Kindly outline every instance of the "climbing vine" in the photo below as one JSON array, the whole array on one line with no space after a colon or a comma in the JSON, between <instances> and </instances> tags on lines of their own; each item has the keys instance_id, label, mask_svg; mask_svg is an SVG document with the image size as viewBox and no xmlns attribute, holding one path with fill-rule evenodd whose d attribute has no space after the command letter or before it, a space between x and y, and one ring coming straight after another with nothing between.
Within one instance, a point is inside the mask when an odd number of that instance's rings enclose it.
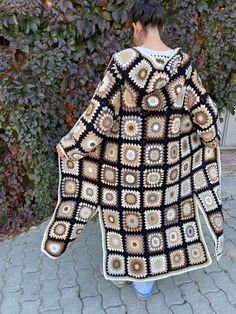
<instances>
[{"instance_id":1,"label":"climbing vine","mask_svg":"<svg viewBox=\"0 0 236 314\"><path fill-rule=\"evenodd\" d=\"M57 154L54 148L59 140L68 132L87 105L113 52L132 46L132 31L128 17L129 2L120 0L61 1L40 0L22 1L1 0L0 5L0 177L0 225L1 235L17 233L49 216L56 205L58 180ZM162 2L168 16L168 20L163 37L166 43L173 48L180 46L193 57L201 77L220 109L234 112L235 87L235 29L236 3L231 1L187 1L169 0Z\"/></svg>"}]
</instances>

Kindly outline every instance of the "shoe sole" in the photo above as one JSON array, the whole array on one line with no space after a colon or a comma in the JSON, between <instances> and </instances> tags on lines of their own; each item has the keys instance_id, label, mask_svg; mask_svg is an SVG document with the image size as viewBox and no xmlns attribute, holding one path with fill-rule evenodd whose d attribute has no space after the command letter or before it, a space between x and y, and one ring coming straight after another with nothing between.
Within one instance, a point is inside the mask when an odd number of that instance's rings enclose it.
<instances>
[{"instance_id":1,"label":"shoe sole","mask_svg":"<svg viewBox=\"0 0 236 314\"><path fill-rule=\"evenodd\" d=\"M144 297L140 296L136 294L136 297L140 300L144 301L148 300L150 296Z\"/></svg>"}]
</instances>

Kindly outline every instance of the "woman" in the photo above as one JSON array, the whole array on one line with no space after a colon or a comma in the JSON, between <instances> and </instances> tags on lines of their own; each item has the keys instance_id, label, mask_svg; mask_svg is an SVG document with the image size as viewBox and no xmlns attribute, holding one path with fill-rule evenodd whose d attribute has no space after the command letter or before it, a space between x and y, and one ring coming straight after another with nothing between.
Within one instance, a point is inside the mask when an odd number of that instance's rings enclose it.
<instances>
[{"instance_id":1,"label":"woman","mask_svg":"<svg viewBox=\"0 0 236 314\"><path fill-rule=\"evenodd\" d=\"M219 141L221 137L218 112L215 104L203 86L197 71L193 67L190 56L179 47L172 49L163 42L160 37L164 29L164 13L156 1L137 0L130 8L130 17L134 29L133 38L137 46L125 49L114 54L88 106L73 128L57 145L59 160L60 179L57 205L52 218L45 232L41 247L42 251L52 258L58 258L81 232L87 223L98 213L101 227L103 251L103 275L119 287L131 281L139 299L145 300L153 293L153 284L155 280L197 269L210 265L212 260L202 232L198 209L201 209L215 243L215 252L217 260L221 257L223 248L223 224L224 220L221 201Z\"/></svg>"}]
</instances>

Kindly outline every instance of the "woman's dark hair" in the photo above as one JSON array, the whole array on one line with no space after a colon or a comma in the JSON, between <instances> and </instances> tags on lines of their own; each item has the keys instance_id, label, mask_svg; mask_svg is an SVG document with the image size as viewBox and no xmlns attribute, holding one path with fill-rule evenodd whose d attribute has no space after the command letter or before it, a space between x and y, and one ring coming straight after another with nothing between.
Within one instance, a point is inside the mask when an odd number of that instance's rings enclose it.
<instances>
[{"instance_id":1,"label":"woman's dark hair","mask_svg":"<svg viewBox=\"0 0 236 314\"><path fill-rule=\"evenodd\" d=\"M159 33L160 33L166 21L166 16L164 11L161 5L161 1L155 0L135 0L137 1L133 1L130 7L129 12L129 20L130 24L134 22L135 24L138 20L141 23L144 29L145 34L147 34L147 26L156 27L158 28Z\"/></svg>"}]
</instances>

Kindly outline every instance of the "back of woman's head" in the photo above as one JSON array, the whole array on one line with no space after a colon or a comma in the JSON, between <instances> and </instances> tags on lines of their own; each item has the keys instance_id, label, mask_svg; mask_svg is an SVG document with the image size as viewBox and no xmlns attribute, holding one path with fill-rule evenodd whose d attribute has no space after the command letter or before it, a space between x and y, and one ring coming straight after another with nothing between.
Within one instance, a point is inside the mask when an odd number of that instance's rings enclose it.
<instances>
[{"instance_id":1,"label":"back of woman's head","mask_svg":"<svg viewBox=\"0 0 236 314\"><path fill-rule=\"evenodd\" d=\"M130 23L136 23L138 20L142 25L146 33L146 27L150 26L153 27L157 27L159 32L161 32L166 20L165 12L164 11L161 4L161 1L155 0L135 0L137 1L133 1L129 9L129 17Z\"/></svg>"}]
</instances>

